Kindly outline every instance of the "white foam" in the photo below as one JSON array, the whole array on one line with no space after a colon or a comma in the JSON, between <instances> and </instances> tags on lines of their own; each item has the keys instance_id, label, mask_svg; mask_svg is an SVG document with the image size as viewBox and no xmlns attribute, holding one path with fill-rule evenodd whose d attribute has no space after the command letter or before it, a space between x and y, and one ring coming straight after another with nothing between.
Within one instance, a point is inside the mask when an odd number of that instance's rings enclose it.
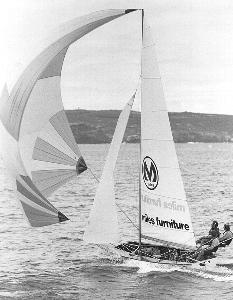
<instances>
[{"instance_id":1,"label":"white foam","mask_svg":"<svg viewBox=\"0 0 233 300\"><path fill-rule=\"evenodd\" d=\"M130 259L131 260L126 260L123 265L129 267L134 267L138 268L138 273L161 272L167 272L180 271L184 272L183 267L174 265L165 264L153 263L142 261ZM187 272L191 272L190 271L186 269L185 271Z\"/></svg>"},{"instance_id":2,"label":"white foam","mask_svg":"<svg viewBox=\"0 0 233 300\"><path fill-rule=\"evenodd\" d=\"M184 266L164 264L154 263L130 259L124 261L123 266L131 268L138 268L137 273L142 274L153 272L172 272L177 271L185 273L189 273L193 275L207 279L211 279L215 281L233 282L233 270L231 270L226 267L221 266L217 266L214 262L204 267L197 264L190 266Z\"/></svg>"},{"instance_id":3,"label":"white foam","mask_svg":"<svg viewBox=\"0 0 233 300\"><path fill-rule=\"evenodd\" d=\"M221 267L217 267L213 270L212 268L212 271L208 270L202 271L198 271L200 272L194 271L193 273L195 276L200 277L207 279L211 279L215 281L222 282L233 282L233 272L226 268Z\"/></svg>"}]
</instances>

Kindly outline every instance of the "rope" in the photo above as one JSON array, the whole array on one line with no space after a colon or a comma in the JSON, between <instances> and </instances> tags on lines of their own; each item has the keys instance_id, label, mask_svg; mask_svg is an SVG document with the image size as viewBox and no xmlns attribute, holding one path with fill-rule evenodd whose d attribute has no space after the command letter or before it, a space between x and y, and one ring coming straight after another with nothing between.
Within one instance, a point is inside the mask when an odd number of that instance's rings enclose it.
<instances>
[{"instance_id":1,"label":"rope","mask_svg":"<svg viewBox=\"0 0 233 300\"><path fill-rule=\"evenodd\" d=\"M89 170L91 174L98 183L99 183L99 179L98 178L89 167L88 170Z\"/></svg>"},{"instance_id":2,"label":"rope","mask_svg":"<svg viewBox=\"0 0 233 300\"><path fill-rule=\"evenodd\" d=\"M116 203L116 205L119 209L125 216L130 222L137 230L139 229L129 217L123 209ZM88 169L94 178L98 183L100 182L98 178L97 177L89 167Z\"/></svg>"},{"instance_id":3,"label":"rope","mask_svg":"<svg viewBox=\"0 0 233 300\"><path fill-rule=\"evenodd\" d=\"M117 203L116 205L125 216L136 229L139 230L138 226L135 224L134 223L128 216L125 212L125 211L121 209L121 208Z\"/></svg>"}]
</instances>

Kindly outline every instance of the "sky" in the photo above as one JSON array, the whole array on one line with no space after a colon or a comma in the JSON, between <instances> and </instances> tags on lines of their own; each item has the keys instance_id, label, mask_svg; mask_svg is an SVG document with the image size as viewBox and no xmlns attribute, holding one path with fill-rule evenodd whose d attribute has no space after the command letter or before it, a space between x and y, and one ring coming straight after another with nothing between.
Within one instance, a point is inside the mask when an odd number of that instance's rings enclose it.
<instances>
[{"instance_id":1,"label":"sky","mask_svg":"<svg viewBox=\"0 0 233 300\"><path fill-rule=\"evenodd\" d=\"M0 49L0 89L6 82L10 90L20 74L31 60L43 49L43 43L61 24L79 16L103 9L116 8L144 8L147 21L151 27L157 50L157 57L162 78L165 96L169 111L187 111L209 113L233 114L233 0L116 0L85 0L9 0L1 2L0 21L0 33L2 41ZM65 108L70 109L82 108L87 109L121 109L131 96L139 85L140 69L141 30L140 23L140 12L134 12L105 25L89 34L70 47L64 62L62 74L62 96ZM139 96L133 108L139 110Z\"/></svg>"}]
</instances>

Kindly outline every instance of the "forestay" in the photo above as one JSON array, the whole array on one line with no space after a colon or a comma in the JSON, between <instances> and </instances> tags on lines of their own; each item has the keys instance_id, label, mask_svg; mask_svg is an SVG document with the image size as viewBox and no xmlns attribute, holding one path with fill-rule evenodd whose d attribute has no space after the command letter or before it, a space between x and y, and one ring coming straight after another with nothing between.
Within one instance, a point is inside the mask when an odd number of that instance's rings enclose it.
<instances>
[{"instance_id":1,"label":"forestay","mask_svg":"<svg viewBox=\"0 0 233 300\"><path fill-rule=\"evenodd\" d=\"M189 249L195 247L195 240L189 211L174 144L169 121L168 114L165 102L161 80L155 53L155 45L152 39L149 27L143 21L143 37L142 60L142 92L141 133L141 163L142 167L141 186L141 209L142 231L142 238L157 242L157 244Z\"/></svg>"},{"instance_id":2,"label":"forestay","mask_svg":"<svg viewBox=\"0 0 233 300\"><path fill-rule=\"evenodd\" d=\"M19 199L31 226L41 226L62 221L66 218L59 217L58 212L45 198L66 182L87 169L85 162L77 145L71 130L62 104L60 86L61 73L64 59L70 45L82 37L100 26L134 10L115 9L97 12L74 20L66 24L35 59L29 64L18 80L9 94L5 87L2 97L0 114L6 143L5 155L7 164L11 164L11 173L16 181ZM57 217L51 219L51 215L47 215L50 206L50 212ZM43 217L37 210L44 211Z\"/></svg>"},{"instance_id":3,"label":"forestay","mask_svg":"<svg viewBox=\"0 0 233 300\"><path fill-rule=\"evenodd\" d=\"M125 131L131 109L135 97L135 93L121 113L118 120L117 124L110 147L108 153L102 174L100 181L98 185L92 209L90 215L89 219L88 226L84 234L84 241L89 243L104 244L108 244L110 243L115 244L119 241L118 226L117 211L115 199L114 184L114 180L113 175L118 155Z\"/></svg>"}]
</instances>

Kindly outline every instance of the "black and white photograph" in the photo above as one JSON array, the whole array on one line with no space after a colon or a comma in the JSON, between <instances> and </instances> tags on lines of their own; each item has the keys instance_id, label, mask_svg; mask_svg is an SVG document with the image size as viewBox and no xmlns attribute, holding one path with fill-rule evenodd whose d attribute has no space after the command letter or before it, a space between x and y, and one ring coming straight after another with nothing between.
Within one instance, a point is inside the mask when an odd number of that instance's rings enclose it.
<instances>
[{"instance_id":1,"label":"black and white photograph","mask_svg":"<svg viewBox=\"0 0 233 300\"><path fill-rule=\"evenodd\" d=\"M0 221L0 299L7 300L130 300L233 300L233 165L233 0L227 0L2 0L0 14Z\"/></svg>"}]
</instances>

